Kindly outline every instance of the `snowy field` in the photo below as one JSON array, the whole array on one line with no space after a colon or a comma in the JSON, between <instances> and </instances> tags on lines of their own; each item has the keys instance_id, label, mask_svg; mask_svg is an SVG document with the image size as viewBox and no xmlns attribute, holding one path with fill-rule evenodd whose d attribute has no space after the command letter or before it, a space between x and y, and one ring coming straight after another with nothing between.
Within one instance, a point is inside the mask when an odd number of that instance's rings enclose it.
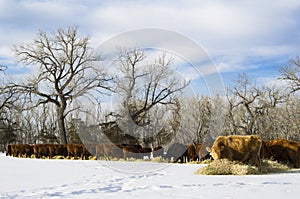
<instances>
[{"instance_id":1,"label":"snowy field","mask_svg":"<svg viewBox=\"0 0 300 199\"><path fill-rule=\"evenodd\" d=\"M0 154L0 167L1 171L0 186L0 198L123 198L138 198L142 199L167 198L222 198L226 199L231 198L253 199L262 198L278 198L282 199L300 198L300 171L296 170L283 174L262 175L258 176L206 176L193 174L203 165L189 164L174 164L143 162L86 161L76 160L52 160L30 159L7 157L3 154Z\"/></svg>"}]
</instances>

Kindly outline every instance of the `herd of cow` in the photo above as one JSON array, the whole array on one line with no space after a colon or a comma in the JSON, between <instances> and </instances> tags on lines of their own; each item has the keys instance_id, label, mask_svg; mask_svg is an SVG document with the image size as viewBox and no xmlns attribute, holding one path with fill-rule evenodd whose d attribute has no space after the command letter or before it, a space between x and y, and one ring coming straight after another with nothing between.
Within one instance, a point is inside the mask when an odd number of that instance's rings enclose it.
<instances>
[{"instance_id":1,"label":"herd of cow","mask_svg":"<svg viewBox=\"0 0 300 199\"><path fill-rule=\"evenodd\" d=\"M16 157L23 157L48 158L50 159L58 156L70 159L80 159L85 160L90 159L95 156L97 160L98 159L104 159L109 160L115 158L119 159L122 158L126 160L129 158L133 158L140 159L144 158L157 157L166 158L170 160L170 162L173 158L175 162L182 161L180 162L192 161L196 160L197 156L196 148L200 151L201 145L194 146L193 144L187 145L177 143L171 146L168 151L167 156L164 152L164 148L160 146L152 148L145 148L140 145L126 144L118 144L107 143L103 144L68 144L64 145L58 144L12 144L6 145L6 155Z\"/></svg>"},{"instance_id":2,"label":"herd of cow","mask_svg":"<svg viewBox=\"0 0 300 199\"><path fill-rule=\"evenodd\" d=\"M17 157L52 158L56 156L61 156L70 159L89 159L94 156L98 159L103 159L110 160L113 158L123 158L126 160L130 158L160 157L169 161L185 163L183 162L196 161L202 159L211 158L215 160L225 158L251 164L260 167L262 159L270 159L288 164L293 167L300 168L300 142L298 142L282 139L267 141L263 141L259 136L255 135L245 136L232 135L230 136L219 136L214 142L211 148L205 145L197 144L193 144L185 145L180 143L176 143L170 146L166 152L163 147L145 148L139 145L117 144L108 143L106 144L69 144L65 145L55 144L36 144L32 145L28 144L11 144L6 146L6 155ZM207 152L203 153L203 147Z\"/></svg>"},{"instance_id":3,"label":"herd of cow","mask_svg":"<svg viewBox=\"0 0 300 199\"><path fill-rule=\"evenodd\" d=\"M236 160L242 162L258 166L260 168L262 159L269 159L273 160L290 165L291 167L298 168L300 167L300 142L297 142L284 139L280 139L268 141L263 141L260 137L256 135L244 136L219 136L215 141L211 148L207 147L207 151L209 151L214 160L225 158L232 160Z\"/></svg>"}]
</instances>

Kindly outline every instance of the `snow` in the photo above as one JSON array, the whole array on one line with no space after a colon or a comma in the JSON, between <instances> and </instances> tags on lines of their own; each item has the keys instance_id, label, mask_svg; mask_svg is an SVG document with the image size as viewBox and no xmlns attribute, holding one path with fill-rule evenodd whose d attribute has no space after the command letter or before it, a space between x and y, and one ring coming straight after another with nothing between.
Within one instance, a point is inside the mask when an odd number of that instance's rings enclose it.
<instances>
[{"instance_id":1,"label":"snow","mask_svg":"<svg viewBox=\"0 0 300 199\"><path fill-rule=\"evenodd\" d=\"M236 198L250 199L257 198L299 198L300 192L300 170L294 170L288 173L279 174L240 176L207 176L194 174L194 172L205 165L195 164L173 164L146 162L128 162L83 160L63 160L31 159L7 157L0 153L0 198L111 198L140 198L144 199L165 198L225 198L223 199Z\"/></svg>"}]
</instances>

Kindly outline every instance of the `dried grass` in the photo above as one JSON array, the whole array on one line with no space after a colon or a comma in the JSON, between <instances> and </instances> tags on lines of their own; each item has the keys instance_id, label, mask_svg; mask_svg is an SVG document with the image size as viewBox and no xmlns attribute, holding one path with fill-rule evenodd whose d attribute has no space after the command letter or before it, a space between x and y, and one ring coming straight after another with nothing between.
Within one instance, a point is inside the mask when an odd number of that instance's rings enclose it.
<instances>
[{"instance_id":1,"label":"dried grass","mask_svg":"<svg viewBox=\"0 0 300 199\"><path fill-rule=\"evenodd\" d=\"M211 162L210 164L206 166L201 168L195 172L196 174L207 175L256 175L260 174L277 173L281 173L290 170L290 168L286 165L281 164L277 162L268 160L263 160L262 163L261 171L256 167L251 165L247 165L236 161L231 161L227 159L219 159L221 160L216 160Z\"/></svg>"}]
</instances>

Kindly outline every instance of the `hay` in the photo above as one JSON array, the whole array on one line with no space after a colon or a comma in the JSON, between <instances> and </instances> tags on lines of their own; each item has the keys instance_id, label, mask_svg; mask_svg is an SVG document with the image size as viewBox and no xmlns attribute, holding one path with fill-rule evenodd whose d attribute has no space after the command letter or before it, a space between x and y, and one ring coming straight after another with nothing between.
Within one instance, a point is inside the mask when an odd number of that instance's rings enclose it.
<instances>
[{"instance_id":1,"label":"hay","mask_svg":"<svg viewBox=\"0 0 300 199\"><path fill-rule=\"evenodd\" d=\"M251 165L247 165L236 161L231 161L227 159L219 159L221 160L216 160L211 162L210 164L206 166L201 168L195 172L196 174L207 175L256 175L260 174L277 173L281 173L290 170L290 168L286 165L281 164L277 162L268 160L263 160L262 163L261 171L256 167Z\"/></svg>"}]
</instances>

